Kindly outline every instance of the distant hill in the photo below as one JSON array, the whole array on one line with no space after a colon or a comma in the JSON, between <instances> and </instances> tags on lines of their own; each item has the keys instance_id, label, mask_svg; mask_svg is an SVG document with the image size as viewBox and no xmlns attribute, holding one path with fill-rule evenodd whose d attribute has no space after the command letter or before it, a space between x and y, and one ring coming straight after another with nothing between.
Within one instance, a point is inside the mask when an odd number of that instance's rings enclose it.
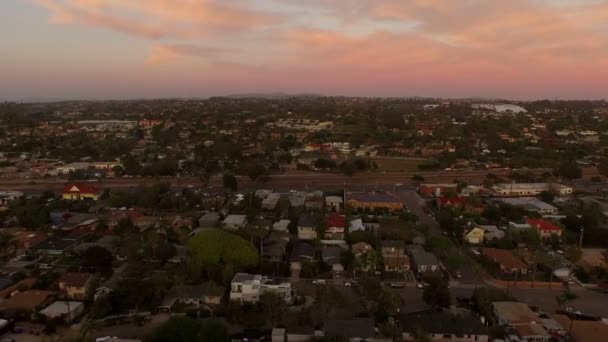
<instances>
[{"instance_id":1,"label":"distant hill","mask_svg":"<svg viewBox=\"0 0 608 342\"><path fill-rule=\"evenodd\" d=\"M274 92L272 93L249 93L233 94L226 96L232 98L253 98L276 99L280 99L292 97L322 97L325 95L310 93L299 93L293 94L278 92Z\"/></svg>"}]
</instances>

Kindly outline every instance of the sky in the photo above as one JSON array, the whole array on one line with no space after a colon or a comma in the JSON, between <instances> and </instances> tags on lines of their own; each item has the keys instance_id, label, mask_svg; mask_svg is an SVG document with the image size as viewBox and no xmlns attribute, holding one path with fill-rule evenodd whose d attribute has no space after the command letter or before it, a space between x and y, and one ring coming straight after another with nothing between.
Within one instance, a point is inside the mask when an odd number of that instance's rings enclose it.
<instances>
[{"instance_id":1,"label":"sky","mask_svg":"<svg viewBox=\"0 0 608 342\"><path fill-rule=\"evenodd\" d=\"M608 99L608 0L192 0L0 0L0 99L114 99L172 97L203 97L228 94L277 92L364 96L487 97L513 99Z\"/></svg>"}]
</instances>

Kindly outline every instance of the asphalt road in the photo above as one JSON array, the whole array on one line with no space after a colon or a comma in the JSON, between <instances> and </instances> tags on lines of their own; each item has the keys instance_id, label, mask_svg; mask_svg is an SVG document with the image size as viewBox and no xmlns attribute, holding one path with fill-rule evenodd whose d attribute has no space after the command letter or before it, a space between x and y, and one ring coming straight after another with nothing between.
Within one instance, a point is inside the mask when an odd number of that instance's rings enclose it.
<instances>
[{"instance_id":1,"label":"asphalt road","mask_svg":"<svg viewBox=\"0 0 608 342\"><path fill-rule=\"evenodd\" d=\"M255 184L247 177L238 177L239 189L268 188L280 191L295 189L300 190L358 188L356 187L392 186L399 184L413 185L412 176L417 175L423 176L426 182L446 182L451 183L455 179L466 181L472 184L482 183L487 174L491 173L503 177L509 175L512 170L506 169L493 169L489 170L456 170L394 173L370 172L359 173L350 179L339 173L328 173L297 171L293 171L282 174L272 174L268 182ZM142 184L151 184L161 182L169 183L176 188L209 186L215 188L222 188L222 178L220 174L211 178L207 184L203 182L197 177L156 177L110 178L93 181L100 187L106 189L123 189L136 188ZM0 178L0 190L16 190L37 192L51 190L60 192L66 182L66 178L54 177L52 178L31 179L13 178ZM540 175L549 169L531 169L526 171Z\"/></svg>"}]
</instances>

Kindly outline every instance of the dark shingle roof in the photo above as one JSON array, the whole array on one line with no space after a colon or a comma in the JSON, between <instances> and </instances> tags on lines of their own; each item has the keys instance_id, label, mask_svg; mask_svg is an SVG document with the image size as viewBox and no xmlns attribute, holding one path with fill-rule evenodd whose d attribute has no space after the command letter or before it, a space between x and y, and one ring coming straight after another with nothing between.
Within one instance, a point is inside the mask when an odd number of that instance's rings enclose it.
<instances>
[{"instance_id":1,"label":"dark shingle roof","mask_svg":"<svg viewBox=\"0 0 608 342\"><path fill-rule=\"evenodd\" d=\"M433 311L429 310L396 316L399 322L401 327L404 332L413 332L420 328L431 334L436 334L440 335L444 334L465 335L483 335L488 333L488 329L482 324L480 319L472 314L468 313L460 314L455 314L445 311Z\"/></svg>"},{"instance_id":2,"label":"dark shingle roof","mask_svg":"<svg viewBox=\"0 0 608 342\"><path fill-rule=\"evenodd\" d=\"M316 225L315 221L314 220L310 215L305 214L301 216L300 217L298 221L298 227L315 227Z\"/></svg>"},{"instance_id":3,"label":"dark shingle roof","mask_svg":"<svg viewBox=\"0 0 608 342\"><path fill-rule=\"evenodd\" d=\"M291 261L300 261L308 259L311 259L315 257L315 248L312 244L304 242L299 241L294 244L291 259Z\"/></svg>"},{"instance_id":4,"label":"dark shingle roof","mask_svg":"<svg viewBox=\"0 0 608 342\"><path fill-rule=\"evenodd\" d=\"M331 319L326 321L324 329L325 337L338 337L355 338L368 339L375 336L375 329L373 321L371 318L354 318L356 319L343 320Z\"/></svg>"}]
</instances>

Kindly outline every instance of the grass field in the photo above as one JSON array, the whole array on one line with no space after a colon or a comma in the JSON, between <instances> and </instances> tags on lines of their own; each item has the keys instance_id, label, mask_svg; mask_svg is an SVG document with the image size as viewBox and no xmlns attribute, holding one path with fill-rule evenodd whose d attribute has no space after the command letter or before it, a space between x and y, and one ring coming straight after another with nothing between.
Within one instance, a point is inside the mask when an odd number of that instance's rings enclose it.
<instances>
[{"instance_id":1,"label":"grass field","mask_svg":"<svg viewBox=\"0 0 608 342\"><path fill-rule=\"evenodd\" d=\"M372 161L378 165L378 171L383 172L414 172L419 171L418 166L428 161L427 159L419 158L390 158L386 157L384 158L372 158Z\"/></svg>"}]
</instances>

